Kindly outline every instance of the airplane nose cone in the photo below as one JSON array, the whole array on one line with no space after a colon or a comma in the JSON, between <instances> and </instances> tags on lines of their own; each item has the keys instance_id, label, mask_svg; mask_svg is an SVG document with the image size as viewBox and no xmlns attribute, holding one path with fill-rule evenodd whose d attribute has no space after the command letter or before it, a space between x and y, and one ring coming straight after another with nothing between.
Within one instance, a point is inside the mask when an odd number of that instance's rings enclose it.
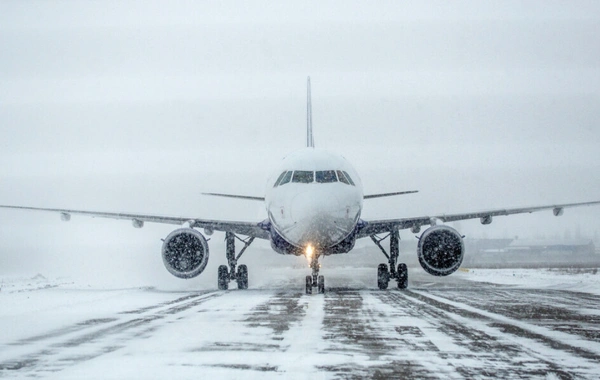
<instances>
[{"instance_id":1,"label":"airplane nose cone","mask_svg":"<svg viewBox=\"0 0 600 380\"><path fill-rule=\"evenodd\" d=\"M302 245L310 244L326 248L334 245L340 242L351 232L354 225L354 220L348 213L347 208L335 194L323 193L318 194L306 192L295 195L291 203L290 217L293 221L295 226L294 231L301 234L295 237L296 243Z\"/></svg>"},{"instance_id":2,"label":"airplane nose cone","mask_svg":"<svg viewBox=\"0 0 600 380\"><path fill-rule=\"evenodd\" d=\"M297 221L304 219L318 219L334 213L342 208L338 198L335 194L319 194L304 192L296 195L291 202L290 216Z\"/></svg>"}]
</instances>

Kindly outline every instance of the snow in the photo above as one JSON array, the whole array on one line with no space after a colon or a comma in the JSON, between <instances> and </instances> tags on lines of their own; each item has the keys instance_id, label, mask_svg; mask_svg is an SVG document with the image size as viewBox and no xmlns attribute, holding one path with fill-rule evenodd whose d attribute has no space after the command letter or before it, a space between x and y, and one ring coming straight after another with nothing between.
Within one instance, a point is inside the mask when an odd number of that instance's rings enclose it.
<instances>
[{"instance_id":1,"label":"snow","mask_svg":"<svg viewBox=\"0 0 600 380\"><path fill-rule=\"evenodd\" d=\"M459 271L455 275L463 279L476 282L485 282L506 285L511 285L523 288L528 288L559 289L592 294L600 295L600 275L596 268L587 269L585 268L563 269L545 269L468 269Z\"/></svg>"},{"instance_id":2,"label":"snow","mask_svg":"<svg viewBox=\"0 0 600 380\"><path fill-rule=\"evenodd\" d=\"M251 270L255 280L247 291L217 291L203 279L197 291L186 281L181 289L148 287L91 286L84 281L38 275L2 277L0 324L9 328L0 329L0 377L58 379L124 379L202 378L321 379L356 377L451 378L506 377L561 378L563 372L582 378L594 378L599 369L600 341L585 334L599 330L597 322L600 286L594 270L583 270L579 273L541 269L497 270L479 269L459 272L452 277L438 278L411 269L409 291L375 290L375 268L326 267L327 294L303 295L303 276L309 269L278 267ZM523 303L556 308L554 321L523 314L512 306ZM580 298L584 290L591 298Z\"/></svg>"}]
</instances>

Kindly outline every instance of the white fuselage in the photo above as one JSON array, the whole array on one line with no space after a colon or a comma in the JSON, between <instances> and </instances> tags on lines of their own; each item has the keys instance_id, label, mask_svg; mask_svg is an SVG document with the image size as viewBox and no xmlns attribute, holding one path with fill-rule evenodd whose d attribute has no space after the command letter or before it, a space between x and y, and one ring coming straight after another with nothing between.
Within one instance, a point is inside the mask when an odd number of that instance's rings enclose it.
<instances>
[{"instance_id":1,"label":"white fuselage","mask_svg":"<svg viewBox=\"0 0 600 380\"><path fill-rule=\"evenodd\" d=\"M267 184L266 207L271 224L275 231L289 243L304 250L309 246L323 252L341 242L353 232L358 222L362 209L363 195L362 184L357 173L346 159L337 154L313 148L306 148L287 156Z\"/></svg>"}]
</instances>

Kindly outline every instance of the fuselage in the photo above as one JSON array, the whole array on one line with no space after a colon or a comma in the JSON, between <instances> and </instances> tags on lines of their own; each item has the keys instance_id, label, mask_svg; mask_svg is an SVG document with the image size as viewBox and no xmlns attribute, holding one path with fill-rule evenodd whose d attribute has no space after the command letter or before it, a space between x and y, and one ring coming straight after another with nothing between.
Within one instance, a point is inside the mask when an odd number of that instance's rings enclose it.
<instances>
[{"instance_id":1,"label":"fuselage","mask_svg":"<svg viewBox=\"0 0 600 380\"><path fill-rule=\"evenodd\" d=\"M304 251L309 247L327 255L332 248L350 239L358 224L362 209L363 195L362 184L357 173L349 162L342 156L323 150L312 148L306 148L289 155L285 158L279 168L268 181L265 200L267 211L273 234L278 235L287 243L296 248L295 253Z\"/></svg>"}]
</instances>

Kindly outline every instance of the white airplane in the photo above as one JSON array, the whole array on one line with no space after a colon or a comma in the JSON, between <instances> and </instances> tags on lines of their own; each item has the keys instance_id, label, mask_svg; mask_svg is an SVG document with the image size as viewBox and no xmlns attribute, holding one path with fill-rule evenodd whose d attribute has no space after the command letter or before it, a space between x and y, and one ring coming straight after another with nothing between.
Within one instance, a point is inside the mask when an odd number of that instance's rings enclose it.
<instances>
[{"instance_id":1,"label":"white airplane","mask_svg":"<svg viewBox=\"0 0 600 380\"><path fill-rule=\"evenodd\" d=\"M349 162L340 155L315 148L313 139L310 78L307 80L307 139L305 148L286 157L268 182L266 197L227 194L205 193L209 195L264 201L268 218L258 223L200 219L195 217L182 217L15 206L0 206L0 208L57 212L63 221L69 221L72 214L131 220L134 227L141 228L145 222L164 223L185 226L171 232L164 240L162 251L163 262L167 270L176 277L187 279L196 277L204 271L209 257L209 248L204 235L196 229L201 227L207 236L216 231L225 231L228 266L222 265L218 268L218 288L226 291L231 281L236 281L239 289L248 288L248 270L246 265L237 265L238 261L244 252L256 238L269 240L274 251L281 254L303 256L308 259L313 274L306 276L306 293L311 294L315 286L320 294L325 291L324 276L319 275L320 265L318 261L321 256L347 253L352 250L357 239L369 237L381 250L388 260L388 264L378 264L377 281L379 289L387 289L390 281L394 279L401 290L408 286L407 266L403 263L398 264L399 248L399 229L410 229L414 233L419 233L422 226L431 226L420 235L417 252L419 263L425 271L434 276L446 276L455 272L462 263L464 252L463 236L453 228L439 223L479 218L483 225L491 224L493 217L552 209L555 216L563 215L563 208L599 204L599 201L494 210L445 215L411 217L385 220L361 220L362 200L417 192L413 191L364 195L360 178ZM235 239L243 242L243 248L236 254ZM389 252L380 243L389 238Z\"/></svg>"}]
</instances>

